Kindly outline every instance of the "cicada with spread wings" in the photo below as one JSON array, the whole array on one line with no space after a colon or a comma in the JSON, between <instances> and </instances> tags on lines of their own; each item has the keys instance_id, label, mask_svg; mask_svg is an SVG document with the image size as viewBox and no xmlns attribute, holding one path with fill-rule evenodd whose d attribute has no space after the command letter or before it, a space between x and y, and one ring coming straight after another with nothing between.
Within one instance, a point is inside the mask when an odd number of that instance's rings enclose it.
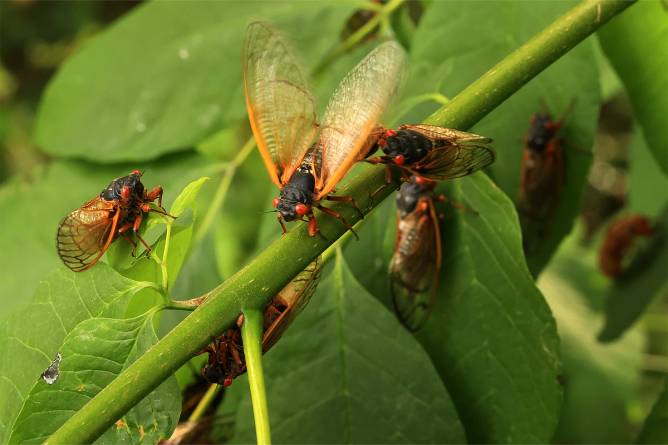
<instances>
[{"instance_id":1,"label":"cicada with spread wings","mask_svg":"<svg viewBox=\"0 0 668 445\"><path fill-rule=\"evenodd\" d=\"M286 231L284 221L308 220L308 232L313 237L318 231L313 207L340 220L350 227L340 214L322 205L323 200L354 202L351 197L333 195L333 190L350 169L354 163L365 158L374 142L373 131L396 91L406 54L397 42L386 42L374 49L345 76L332 95L321 122L317 119L315 101L304 72L286 40L272 26L262 22L256 22L249 25L244 46L243 67L244 88L249 119L257 144L272 182L280 189L280 196L273 201L281 227Z\"/></svg>"}]
</instances>

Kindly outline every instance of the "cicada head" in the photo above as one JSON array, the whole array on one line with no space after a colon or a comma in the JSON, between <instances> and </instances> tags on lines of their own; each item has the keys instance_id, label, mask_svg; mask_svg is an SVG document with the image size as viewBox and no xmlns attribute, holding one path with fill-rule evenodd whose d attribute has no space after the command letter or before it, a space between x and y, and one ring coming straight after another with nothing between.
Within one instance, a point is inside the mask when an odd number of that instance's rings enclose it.
<instances>
[{"instance_id":1,"label":"cicada head","mask_svg":"<svg viewBox=\"0 0 668 445\"><path fill-rule=\"evenodd\" d=\"M298 220L311 213L311 207L313 200L313 195L315 184L315 178L308 168L299 168L292 176L289 181L281 190L280 197L274 200L274 205L277 210L285 221L291 221Z\"/></svg>"}]
</instances>

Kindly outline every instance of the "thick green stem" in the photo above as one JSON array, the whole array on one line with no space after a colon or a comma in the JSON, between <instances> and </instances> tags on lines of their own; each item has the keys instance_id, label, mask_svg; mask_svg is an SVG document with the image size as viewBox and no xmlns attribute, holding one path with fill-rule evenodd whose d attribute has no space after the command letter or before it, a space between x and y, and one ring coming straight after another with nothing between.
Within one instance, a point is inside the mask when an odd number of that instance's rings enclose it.
<instances>
[{"instance_id":1,"label":"thick green stem","mask_svg":"<svg viewBox=\"0 0 668 445\"><path fill-rule=\"evenodd\" d=\"M319 215L318 221L324 237L309 237L305 225L298 225L271 245L252 262L209 293L205 302L70 418L49 438L48 443L90 443L206 345L215 336L234 323L243 308L262 307L295 276L345 232L345 227L335 219ZM632 4L628 1L612 0L596 0L579 4L500 63L429 118L429 123L465 129L473 125L551 63L569 50L612 17ZM352 195L365 214L393 191L393 187L387 187L375 196L373 204L368 197L371 193L386 182L383 167L367 165L345 185L338 187L339 195ZM338 204L331 207L342 214L353 225L361 218L350 206Z\"/></svg>"},{"instance_id":2,"label":"thick green stem","mask_svg":"<svg viewBox=\"0 0 668 445\"><path fill-rule=\"evenodd\" d=\"M264 331L263 320L263 311L256 309L248 309L244 311L244 322L241 329L245 359L246 363L256 432L256 440L258 445L270 445L271 443L269 416L262 365L262 336Z\"/></svg>"}]
</instances>

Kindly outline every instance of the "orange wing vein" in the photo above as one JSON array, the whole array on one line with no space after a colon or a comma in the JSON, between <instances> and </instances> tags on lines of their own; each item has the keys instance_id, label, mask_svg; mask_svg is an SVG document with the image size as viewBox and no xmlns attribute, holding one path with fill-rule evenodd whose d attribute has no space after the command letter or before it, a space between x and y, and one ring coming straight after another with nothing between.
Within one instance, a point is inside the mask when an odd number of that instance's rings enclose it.
<instances>
[{"instance_id":1,"label":"orange wing vein","mask_svg":"<svg viewBox=\"0 0 668 445\"><path fill-rule=\"evenodd\" d=\"M250 123L259 149L271 179L278 187L287 182L294 171L301 163L313 141L316 129L316 108L314 99L301 66L297 61L291 48L278 31L264 22L254 22L248 26L244 48L243 63L243 78L245 97Z\"/></svg>"}]
</instances>

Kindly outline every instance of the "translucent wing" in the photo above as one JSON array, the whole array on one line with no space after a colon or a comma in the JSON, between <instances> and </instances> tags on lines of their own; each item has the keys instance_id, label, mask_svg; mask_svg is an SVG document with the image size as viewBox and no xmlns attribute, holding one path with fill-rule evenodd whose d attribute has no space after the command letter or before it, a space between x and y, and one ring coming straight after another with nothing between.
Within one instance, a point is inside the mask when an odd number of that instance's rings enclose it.
<instances>
[{"instance_id":1,"label":"translucent wing","mask_svg":"<svg viewBox=\"0 0 668 445\"><path fill-rule=\"evenodd\" d=\"M392 298L396 314L401 321L409 330L414 331L418 330L429 316L438 286L438 275L440 271L441 257L440 230L438 224L438 220L431 197L420 198L428 203L427 211L418 210L421 206L416 206L416 210L403 218L399 217L395 250L389 269Z\"/></svg>"},{"instance_id":2,"label":"translucent wing","mask_svg":"<svg viewBox=\"0 0 668 445\"><path fill-rule=\"evenodd\" d=\"M429 179L442 180L456 178L468 175L493 163L495 159L495 154L492 148L488 145L492 139L474 134L441 127L426 125L404 125L400 129L407 129L421 134L431 140L435 146L426 157L414 165L409 167L414 173Z\"/></svg>"},{"instance_id":3,"label":"translucent wing","mask_svg":"<svg viewBox=\"0 0 668 445\"><path fill-rule=\"evenodd\" d=\"M325 197L336 185L356 161L364 157L369 133L373 130L397 89L405 56L403 49L395 42L386 42L375 49L345 76L334 93L326 109L317 146L321 150L322 168L316 184L317 198Z\"/></svg>"},{"instance_id":4,"label":"translucent wing","mask_svg":"<svg viewBox=\"0 0 668 445\"><path fill-rule=\"evenodd\" d=\"M301 312L310 300L319 282L322 265L320 258L317 258L303 271L281 290L272 303L273 304L285 308L275 319L265 317L266 328L263 337L263 349L265 352L272 347L291 323Z\"/></svg>"},{"instance_id":5,"label":"translucent wing","mask_svg":"<svg viewBox=\"0 0 668 445\"><path fill-rule=\"evenodd\" d=\"M258 146L272 181L279 187L288 181L293 172L300 164L314 138L316 126L316 109L314 100L307 83L305 74L296 60L289 46L279 33L266 23L254 22L249 25L246 36L243 59L244 63L243 72L244 88L247 108L252 129Z\"/></svg>"},{"instance_id":6,"label":"translucent wing","mask_svg":"<svg viewBox=\"0 0 668 445\"><path fill-rule=\"evenodd\" d=\"M120 212L115 201L107 201L97 196L66 216L59 225L57 235L57 253L67 267L77 272L85 270L93 266L105 252L114 237L119 218Z\"/></svg>"}]
</instances>

